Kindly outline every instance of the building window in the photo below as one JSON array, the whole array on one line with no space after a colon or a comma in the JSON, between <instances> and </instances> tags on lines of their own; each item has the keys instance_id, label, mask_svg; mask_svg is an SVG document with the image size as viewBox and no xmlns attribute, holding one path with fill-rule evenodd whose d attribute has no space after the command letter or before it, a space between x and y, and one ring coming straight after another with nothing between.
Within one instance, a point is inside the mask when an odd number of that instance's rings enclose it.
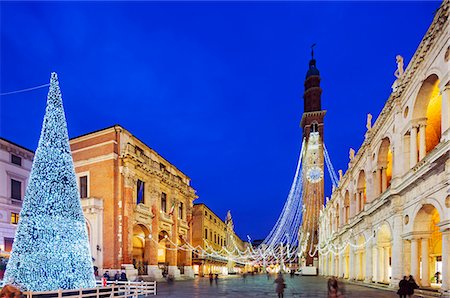
<instances>
[{"instance_id":1,"label":"building window","mask_svg":"<svg viewBox=\"0 0 450 298\"><path fill-rule=\"evenodd\" d=\"M207 241L208 237L208 231L209 230L205 229L205 238Z\"/></svg>"},{"instance_id":2,"label":"building window","mask_svg":"<svg viewBox=\"0 0 450 298\"><path fill-rule=\"evenodd\" d=\"M166 170L166 166L164 164L160 163L160 170L164 172Z\"/></svg>"},{"instance_id":3,"label":"building window","mask_svg":"<svg viewBox=\"0 0 450 298\"><path fill-rule=\"evenodd\" d=\"M212 235L213 235L211 230L210 233L210 238L212 241L213 237Z\"/></svg>"},{"instance_id":4,"label":"building window","mask_svg":"<svg viewBox=\"0 0 450 298\"><path fill-rule=\"evenodd\" d=\"M136 200L137 204L144 203L145 201L145 184L142 180L138 179L137 181L136 188L137 198Z\"/></svg>"},{"instance_id":5,"label":"building window","mask_svg":"<svg viewBox=\"0 0 450 298\"><path fill-rule=\"evenodd\" d=\"M12 154L11 155L11 163L21 166L22 166L22 158L16 155Z\"/></svg>"},{"instance_id":6,"label":"building window","mask_svg":"<svg viewBox=\"0 0 450 298\"><path fill-rule=\"evenodd\" d=\"M212 220L212 216L210 214L209 219Z\"/></svg>"},{"instance_id":7,"label":"building window","mask_svg":"<svg viewBox=\"0 0 450 298\"><path fill-rule=\"evenodd\" d=\"M19 213L17 213L11 212L11 224L18 224L19 218Z\"/></svg>"},{"instance_id":8,"label":"building window","mask_svg":"<svg viewBox=\"0 0 450 298\"><path fill-rule=\"evenodd\" d=\"M207 211L205 211L205 215L207 218Z\"/></svg>"},{"instance_id":9,"label":"building window","mask_svg":"<svg viewBox=\"0 0 450 298\"><path fill-rule=\"evenodd\" d=\"M83 198L87 198L88 196L88 183L87 176L81 176L79 179L79 185L80 197Z\"/></svg>"},{"instance_id":10,"label":"building window","mask_svg":"<svg viewBox=\"0 0 450 298\"><path fill-rule=\"evenodd\" d=\"M183 219L183 204L184 203L180 202L179 205L178 215L180 219Z\"/></svg>"},{"instance_id":11,"label":"building window","mask_svg":"<svg viewBox=\"0 0 450 298\"><path fill-rule=\"evenodd\" d=\"M217 238L215 233L214 236L214 243L216 243L216 238Z\"/></svg>"},{"instance_id":12,"label":"building window","mask_svg":"<svg viewBox=\"0 0 450 298\"><path fill-rule=\"evenodd\" d=\"M163 192L161 195L161 211L165 213L167 212L167 195Z\"/></svg>"},{"instance_id":13,"label":"building window","mask_svg":"<svg viewBox=\"0 0 450 298\"><path fill-rule=\"evenodd\" d=\"M11 198L15 199L20 200L22 199L21 184L21 182L13 179L11 179Z\"/></svg>"},{"instance_id":14,"label":"building window","mask_svg":"<svg viewBox=\"0 0 450 298\"><path fill-rule=\"evenodd\" d=\"M4 238L4 244L6 253L7 252L11 252L12 250L12 248L14 240L13 238Z\"/></svg>"},{"instance_id":15,"label":"building window","mask_svg":"<svg viewBox=\"0 0 450 298\"><path fill-rule=\"evenodd\" d=\"M214 223L216 223L216 219L214 219Z\"/></svg>"}]
</instances>

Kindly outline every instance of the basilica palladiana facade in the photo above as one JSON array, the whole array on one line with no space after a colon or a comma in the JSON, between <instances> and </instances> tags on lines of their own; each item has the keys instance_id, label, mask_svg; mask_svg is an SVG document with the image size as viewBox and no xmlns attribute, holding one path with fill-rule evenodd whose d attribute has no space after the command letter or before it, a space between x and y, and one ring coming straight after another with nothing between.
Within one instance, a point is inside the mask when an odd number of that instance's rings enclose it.
<instances>
[{"instance_id":1,"label":"basilica palladiana facade","mask_svg":"<svg viewBox=\"0 0 450 298\"><path fill-rule=\"evenodd\" d=\"M403 66L403 57L397 56L396 80L392 87L392 92L377 119L373 122L369 114L367 121L367 130L364 141L358 150L351 149L348 168L340 177L339 183L320 215L319 232L319 274L363 282L385 284L394 287L404 275L413 275L422 288L436 288L450 296L450 116L450 45L449 0L444 0L429 28L408 65Z\"/></svg>"}]
</instances>

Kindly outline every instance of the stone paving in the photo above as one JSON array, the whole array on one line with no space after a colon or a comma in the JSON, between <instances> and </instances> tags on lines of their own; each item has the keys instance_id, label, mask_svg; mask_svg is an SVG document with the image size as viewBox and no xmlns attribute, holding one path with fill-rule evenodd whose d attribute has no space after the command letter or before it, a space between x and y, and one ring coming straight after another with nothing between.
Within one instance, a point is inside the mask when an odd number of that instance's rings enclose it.
<instances>
[{"instance_id":1,"label":"stone paving","mask_svg":"<svg viewBox=\"0 0 450 298\"><path fill-rule=\"evenodd\" d=\"M274 281L274 274L268 281L266 275L258 275L252 276L250 275L245 278L234 276L219 278L217 282L210 283L209 278L198 278L188 281L176 281L172 283L158 283L157 288L159 297L239 297L276 297ZM289 275L285 275L286 288L284 297L303 297L308 298L327 297L327 280L321 277L305 276L295 276L291 278ZM345 293L345 297L371 298L392 297L398 297L395 292L377 289L351 284L346 284L340 283Z\"/></svg>"}]
</instances>

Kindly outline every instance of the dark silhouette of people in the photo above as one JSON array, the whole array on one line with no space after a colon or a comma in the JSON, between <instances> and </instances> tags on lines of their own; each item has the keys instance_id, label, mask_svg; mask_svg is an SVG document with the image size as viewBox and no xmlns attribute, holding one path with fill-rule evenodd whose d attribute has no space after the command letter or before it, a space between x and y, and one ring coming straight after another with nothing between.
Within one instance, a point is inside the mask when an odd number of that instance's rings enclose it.
<instances>
[{"instance_id":1,"label":"dark silhouette of people","mask_svg":"<svg viewBox=\"0 0 450 298\"><path fill-rule=\"evenodd\" d=\"M270 274L267 270L266 275L267 273L267 280L270 280Z\"/></svg>"},{"instance_id":2,"label":"dark silhouette of people","mask_svg":"<svg viewBox=\"0 0 450 298\"><path fill-rule=\"evenodd\" d=\"M214 281L215 279L215 284L217 285L218 284L218 280L219 276L218 274L215 274Z\"/></svg>"},{"instance_id":3,"label":"dark silhouette of people","mask_svg":"<svg viewBox=\"0 0 450 298\"><path fill-rule=\"evenodd\" d=\"M104 272L103 277L108 281L112 280L111 279L110 274L109 276L109 271L105 271L105 274Z\"/></svg>"},{"instance_id":4,"label":"dark silhouette of people","mask_svg":"<svg viewBox=\"0 0 450 298\"><path fill-rule=\"evenodd\" d=\"M408 281L406 276L404 276L402 280L399 283L399 288L397 292L400 298L406 298L406 297L408 294Z\"/></svg>"},{"instance_id":5,"label":"dark silhouette of people","mask_svg":"<svg viewBox=\"0 0 450 298\"><path fill-rule=\"evenodd\" d=\"M114 276L114 281L119 281L121 279L121 275L119 271L116 271L116 274Z\"/></svg>"},{"instance_id":6,"label":"dark silhouette of people","mask_svg":"<svg viewBox=\"0 0 450 298\"><path fill-rule=\"evenodd\" d=\"M412 275L410 275L408 281L407 293L408 297L412 297L414 294L414 290L419 288L419 287L414 279Z\"/></svg>"},{"instance_id":7,"label":"dark silhouette of people","mask_svg":"<svg viewBox=\"0 0 450 298\"><path fill-rule=\"evenodd\" d=\"M335 277L331 277L328 281L328 298L339 298L343 297L343 295L341 291L340 292L339 287L337 279Z\"/></svg>"},{"instance_id":8,"label":"dark silhouette of people","mask_svg":"<svg viewBox=\"0 0 450 298\"><path fill-rule=\"evenodd\" d=\"M276 288L275 290L278 295L279 298L283 298L284 296L284 291L286 287L286 285L283 276L281 272L280 273L279 271L278 276L275 280L274 283L276 283Z\"/></svg>"},{"instance_id":9,"label":"dark silhouette of people","mask_svg":"<svg viewBox=\"0 0 450 298\"><path fill-rule=\"evenodd\" d=\"M211 272L210 271L209 276L210 285L212 285L213 281L214 277L213 279L213 273Z\"/></svg>"},{"instance_id":10,"label":"dark silhouette of people","mask_svg":"<svg viewBox=\"0 0 450 298\"><path fill-rule=\"evenodd\" d=\"M120 277L120 281L128 281L126 273L123 269Z\"/></svg>"}]
</instances>

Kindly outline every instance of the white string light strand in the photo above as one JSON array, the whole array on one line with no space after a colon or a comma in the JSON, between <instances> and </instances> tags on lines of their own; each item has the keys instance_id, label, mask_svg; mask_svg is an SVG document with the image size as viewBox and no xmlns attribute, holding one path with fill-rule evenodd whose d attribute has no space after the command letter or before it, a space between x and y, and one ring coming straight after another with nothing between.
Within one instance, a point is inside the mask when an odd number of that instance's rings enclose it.
<instances>
[{"instance_id":1,"label":"white string light strand","mask_svg":"<svg viewBox=\"0 0 450 298\"><path fill-rule=\"evenodd\" d=\"M18 90L4 93L0 93L0 96L10 95L13 94L25 92L34 90L46 87L50 85L51 84L45 84L41 85L34 87Z\"/></svg>"}]
</instances>

